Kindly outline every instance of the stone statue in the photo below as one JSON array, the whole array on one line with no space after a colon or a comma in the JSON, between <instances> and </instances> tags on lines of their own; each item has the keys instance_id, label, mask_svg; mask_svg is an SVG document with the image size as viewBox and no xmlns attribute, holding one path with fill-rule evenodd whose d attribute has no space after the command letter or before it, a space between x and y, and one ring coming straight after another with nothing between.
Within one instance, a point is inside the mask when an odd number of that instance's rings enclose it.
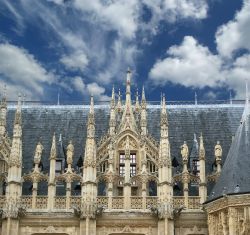
<instances>
[{"instance_id":1,"label":"stone statue","mask_svg":"<svg viewBox=\"0 0 250 235\"><path fill-rule=\"evenodd\" d=\"M44 148L42 144L39 142L41 141L39 141L36 147L35 151L35 155L34 160L36 164L39 164L41 160L41 158L42 152Z\"/></svg>"},{"instance_id":2,"label":"stone statue","mask_svg":"<svg viewBox=\"0 0 250 235\"><path fill-rule=\"evenodd\" d=\"M221 159L222 155L222 148L219 141L217 141L217 144L216 144L214 149L215 153L216 160L217 159Z\"/></svg>"},{"instance_id":3,"label":"stone statue","mask_svg":"<svg viewBox=\"0 0 250 235\"><path fill-rule=\"evenodd\" d=\"M184 161L187 161L188 159L189 151L188 147L186 143L186 141L184 141L184 143L181 147L181 154Z\"/></svg>"},{"instance_id":4,"label":"stone statue","mask_svg":"<svg viewBox=\"0 0 250 235\"><path fill-rule=\"evenodd\" d=\"M70 141L67 147L67 164L72 164L73 161L74 147L72 143L72 141Z\"/></svg>"}]
</instances>

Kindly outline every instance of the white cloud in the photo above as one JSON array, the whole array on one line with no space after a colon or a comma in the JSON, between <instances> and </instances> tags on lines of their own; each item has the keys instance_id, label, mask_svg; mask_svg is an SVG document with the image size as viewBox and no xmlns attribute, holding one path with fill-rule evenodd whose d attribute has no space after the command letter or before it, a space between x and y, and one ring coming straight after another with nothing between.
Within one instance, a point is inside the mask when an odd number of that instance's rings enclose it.
<instances>
[{"instance_id":1,"label":"white cloud","mask_svg":"<svg viewBox=\"0 0 250 235\"><path fill-rule=\"evenodd\" d=\"M183 41L181 45L177 46L173 46L168 49L166 58L157 61L151 70L149 75L151 80L155 85L164 84L168 82L172 82L176 84L180 84L185 86L192 87L202 88L206 86L214 87L218 86L218 82L224 82L223 77L221 74L221 61L218 56L212 54L207 47L200 45L194 38L190 36L186 36Z\"/></svg>"},{"instance_id":2,"label":"white cloud","mask_svg":"<svg viewBox=\"0 0 250 235\"><path fill-rule=\"evenodd\" d=\"M45 83L48 84L55 82L55 78L53 74L48 72L34 57L34 56L24 49L7 43L2 43L0 46L0 74L5 82L10 85L14 91L14 86L21 90L23 89L30 94L27 90L32 91L32 96L38 98L43 94L43 86Z\"/></svg>"},{"instance_id":3,"label":"white cloud","mask_svg":"<svg viewBox=\"0 0 250 235\"><path fill-rule=\"evenodd\" d=\"M69 55L64 55L59 61L65 65L67 69L72 70L77 70L84 71L85 68L88 64L88 59L85 53L80 51L76 52L75 52Z\"/></svg>"},{"instance_id":4,"label":"white cloud","mask_svg":"<svg viewBox=\"0 0 250 235\"><path fill-rule=\"evenodd\" d=\"M92 16L91 18L92 22L96 20L96 24L100 24L107 29L116 31L120 34L118 35L129 38L133 38L137 29L138 25L139 10L139 1L135 0L131 0L129 1L125 0L109 1L104 1L96 0L88 1L76 0L74 3L76 8L81 10L84 12L88 12Z\"/></svg>"},{"instance_id":5,"label":"white cloud","mask_svg":"<svg viewBox=\"0 0 250 235\"><path fill-rule=\"evenodd\" d=\"M96 22L98 24L109 29L117 31L122 37L133 38L138 29L145 28L149 28L153 33L157 31L158 24L163 20L170 22L175 22L176 20L189 18L198 20L203 19L207 17L208 5L206 0L141 0L143 1L135 0L126 1L128 0L105 1L97 0L88 1L76 0L74 3L76 8L81 10L84 12L88 12L91 16L91 20ZM151 21L146 23L142 21L143 7L145 6L151 10L152 16Z\"/></svg>"},{"instance_id":6,"label":"white cloud","mask_svg":"<svg viewBox=\"0 0 250 235\"><path fill-rule=\"evenodd\" d=\"M82 94L85 98L90 95L93 95L95 99L96 100L101 101L105 101L110 100L110 97L106 95L105 94L105 88L97 84L96 82L85 84L82 78L78 76L71 79L71 82L74 89L75 90ZM68 89L69 91L71 90L69 89Z\"/></svg>"},{"instance_id":7,"label":"white cloud","mask_svg":"<svg viewBox=\"0 0 250 235\"><path fill-rule=\"evenodd\" d=\"M86 86L85 85L81 77L77 76L78 77L73 78L72 84L75 90L83 94L84 94Z\"/></svg>"},{"instance_id":8,"label":"white cloud","mask_svg":"<svg viewBox=\"0 0 250 235\"><path fill-rule=\"evenodd\" d=\"M225 75L227 79L227 83L230 88L236 91L236 98L243 99L245 96L245 83L247 79L249 86L250 84L250 80L249 76L250 72L250 54L246 54L248 55L244 55L238 58L233 62L232 66L225 71L226 74Z\"/></svg>"},{"instance_id":9,"label":"white cloud","mask_svg":"<svg viewBox=\"0 0 250 235\"><path fill-rule=\"evenodd\" d=\"M217 30L216 37L217 49L220 54L221 55L227 57L231 57L233 53L239 49L245 49L250 50L250 13L249 15L250 9L250 0L244 0L244 3L242 9L236 14L234 19L223 25Z\"/></svg>"}]
</instances>

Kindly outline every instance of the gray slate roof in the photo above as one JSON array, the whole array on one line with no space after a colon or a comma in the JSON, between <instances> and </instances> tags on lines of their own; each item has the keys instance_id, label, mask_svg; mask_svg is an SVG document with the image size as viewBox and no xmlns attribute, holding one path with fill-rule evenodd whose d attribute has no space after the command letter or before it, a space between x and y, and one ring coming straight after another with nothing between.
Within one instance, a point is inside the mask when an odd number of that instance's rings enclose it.
<instances>
[{"instance_id":1,"label":"gray slate roof","mask_svg":"<svg viewBox=\"0 0 250 235\"><path fill-rule=\"evenodd\" d=\"M236 133L234 140L229 151L220 176L216 184L212 190L209 197L208 201L215 200L215 199L227 194L231 194L250 193L250 153L249 149L250 145L250 134L249 129L250 123L250 119L246 118L239 126Z\"/></svg>"},{"instance_id":2,"label":"gray slate roof","mask_svg":"<svg viewBox=\"0 0 250 235\"><path fill-rule=\"evenodd\" d=\"M172 159L175 156L181 166L182 163L180 153L180 147L186 140L190 150L193 145L193 137L195 132L198 138L201 132L203 133L205 149L206 149L206 170L208 173L212 171L212 165L214 161L214 147L217 140L220 140L223 150L223 162L229 150L233 136L240 122L243 110L243 105L207 105L198 106L168 106L169 132ZM26 106L22 108L23 136L23 172L28 173L32 168L34 151L37 143L40 138L44 148L42 159L45 173L49 171L49 158L51 143L53 132L56 132L57 141L61 133L63 145L67 147L68 141L72 139L75 148L74 165L75 166L79 158L83 156L86 136L86 125L89 106L44 106ZM96 136L97 141L107 133L109 120L109 106L99 106L95 107ZM160 106L152 105L147 108L148 116L148 127L149 133L159 141L160 131ZM8 110L8 115L7 128L10 136L12 136L13 124L15 109L12 105Z\"/></svg>"}]
</instances>

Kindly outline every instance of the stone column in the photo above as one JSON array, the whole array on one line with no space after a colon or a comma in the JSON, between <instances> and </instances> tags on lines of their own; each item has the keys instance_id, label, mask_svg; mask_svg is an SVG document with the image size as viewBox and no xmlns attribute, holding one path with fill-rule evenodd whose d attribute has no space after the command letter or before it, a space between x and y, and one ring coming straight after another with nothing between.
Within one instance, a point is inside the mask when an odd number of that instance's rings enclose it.
<instances>
[{"instance_id":1,"label":"stone column","mask_svg":"<svg viewBox=\"0 0 250 235\"><path fill-rule=\"evenodd\" d=\"M38 185L37 181L33 181L32 194L32 209L35 209L36 208L36 204L37 192Z\"/></svg>"},{"instance_id":2,"label":"stone column","mask_svg":"<svg viewBox=\"0 0 250 235\"><path fill-rule=\"evenodd\" d=\"M113 190L113 183L111 179L110 180L108 183L108 209L112 209L112 204Z\"/></svg>"},{"instance_id":3,"label":"stone column","mask_svg":"<svg viewBox=\"0 0 250 235\"><path fill-rule=\"evenodd\" d=\"M130 174L130 155L129 142L129 138L128 135L126 139L125 160L125 174L124 191L124 209L130 209L131 205L131 191Z\"/></svg>"},{"instance_id":4,"label":"stone column","mask_svg":"<svg viewBox=\"0 0 250 235\"><path fill-rule=\"evenodd\" d=\"M202 204L206 201L207 197L207 189L206 182L205 165L205 150L203 141L203 137L201 133L200 139L199 152L200 171L200 180L199 189L200 203Z\"/></svg>"},{"instance_id":5,"label":"stone column","mask_svg":"<svg viewBox=\"0 0 250 235\"><path fill-rule=\"evenodd\" d=\"M56 144L56 140L55 133L54 133L52 141L51 151L50 156L50 171L49 175L48 190L48 209L51 210L54 208L54 204L56 193L55 175L56 155L57 156Z\"/></svg>"},{"instance_id":6,"label":"stone column","mask_svg":"<svg viewBox=\"0 0 250 235\"><path fill-rule=\"evenodd\" d=\"M69 210L70 209L70 205L71 193L71 180L67 180L66 183L66 209Z\"/></svg>"},{"instance_id":7,"label":"stone column","mask_svg":"<svg viewBox=\"0 0 250 235\"><path fill-rule=\"evenodd\" d=\"M229 231L229 235L236 235L237 233L237 209L232 207L231 206L228 210L228 219Z\"/></svg>"}]
</instances>

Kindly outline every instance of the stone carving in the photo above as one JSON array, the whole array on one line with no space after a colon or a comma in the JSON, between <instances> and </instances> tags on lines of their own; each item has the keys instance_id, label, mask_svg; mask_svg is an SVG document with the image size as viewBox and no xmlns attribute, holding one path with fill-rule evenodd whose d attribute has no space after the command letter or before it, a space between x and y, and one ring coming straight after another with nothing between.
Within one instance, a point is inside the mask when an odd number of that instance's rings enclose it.
<instances>
[{"instance_id":1,"label":"stone carving","mask_svg":"<svg viewBox=\"0 0 250 235\"><path fill-rule=\"evenodd\" d=\"M185 140L184 143L181 147L181 153L183 161L187 161L188 160L189 152L188 146L187 145Z\"/></svg>"},{"instance_id":2,"label":"stone carving","mask_svg":"<svg viewBox=\"0 0 250 235\"><path fill-rule=\"evenodd\" d=\"M39 141L36 147L35 151L34 162L35 164L39 164L41 160L41 158L42 152L44 148L42 144L39 142L41 141Z\"/></svg>"},{"instance_id":3,"label":"stone carving","mask_svg":"<svg viewBox=\"0 0 250 235\"><path fill-rule=\"evenodd\" d=\"M220 160L222 156L222 148L220 144L220 141L217 141L217 144L216 144L214 149L215 153L216 160Z\"/></svg>"},{"instance_id":4,"label":"stone carving","mask_svg":"<svg viewBox=\"0 0 250 235\"><path fill-rule=\"evenodd\" d=\"M3 208L2 213L2 217L3 219L8 218L12 218L16 219L25 215L26 211L24 207L23 206L19 201L19 200L13 198L9 198Z\"/></svg>"},{"instance_id":5,"label":"stone carving","mask_svg":"<svg viewBox=\"0 0 250 235\"><path fill-rule=\"evenodd\" d=\"M72 141L70 141L68 146L67 147L67 164L69 165L70 164L71 165L73 161L74 149L74 145L73 147Z\"/></svg>"}]
</instances>

